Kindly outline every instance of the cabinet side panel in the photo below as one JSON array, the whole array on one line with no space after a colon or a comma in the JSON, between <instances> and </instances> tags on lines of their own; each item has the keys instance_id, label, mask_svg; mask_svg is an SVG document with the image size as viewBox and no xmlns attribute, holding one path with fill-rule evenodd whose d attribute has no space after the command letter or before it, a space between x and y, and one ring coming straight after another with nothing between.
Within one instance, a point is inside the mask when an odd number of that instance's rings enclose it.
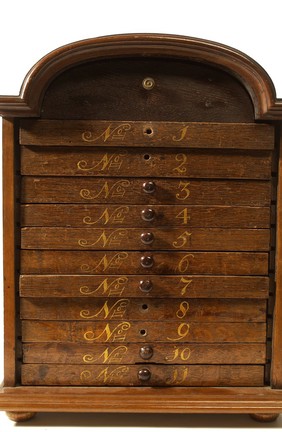
<instances>
[{"instance_id":1,"label":"cabinet side panel","mask_svg":"<svg viewBox=\"0 0 282 432\"><path fill-rule=\"evenodd\" d=\"M278 173L277 196L277 210L276 221L277 225L276 240L276 290L275 297L274 320L273 330L272 349L271 383L273 388L282 388L282 237L282 174L282 129L280 125L279 142L279 152Z\"/></svg>"},{"instance_id":2,"label":"cabinet side panel","mask_svg":"<svg viewBox=\"0 0 282 432\"><path fill-rule=\"evenodd\" d=\"M4 386L14 386L16 379L16 348L15 344L16 340L16 321L15 298L15 224L15 179L14 170L15 166L14 149L14 123L13 119L3 119L3 151L2 155L3 159L3 243L4 287Z\"/></svg>"}]
</instances>

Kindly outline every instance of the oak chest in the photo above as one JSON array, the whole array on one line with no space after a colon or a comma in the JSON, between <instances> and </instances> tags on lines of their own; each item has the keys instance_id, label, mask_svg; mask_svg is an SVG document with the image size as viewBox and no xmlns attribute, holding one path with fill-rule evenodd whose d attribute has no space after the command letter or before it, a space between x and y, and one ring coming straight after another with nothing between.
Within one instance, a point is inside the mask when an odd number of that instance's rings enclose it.
<instances>
[{"instance_id":1,"label":"oak chest","mask_svg":"<svg viewBox=\"0 0 282 432\"><path fill-rule=\"evenodd\" d=\"M190 38L159 35L124 35L82 41L59 49L42 59L27 75L19 97L0 97L0 109L3 119L5 379L0 395L0 407L16 420L28 419L37 411L182 412L248 412L258 419L274 420L282 409L282 365L281 252L280 123L282 119L282 106L265 71L244 54L219 44Z\"/></svg>"}]
</instances>

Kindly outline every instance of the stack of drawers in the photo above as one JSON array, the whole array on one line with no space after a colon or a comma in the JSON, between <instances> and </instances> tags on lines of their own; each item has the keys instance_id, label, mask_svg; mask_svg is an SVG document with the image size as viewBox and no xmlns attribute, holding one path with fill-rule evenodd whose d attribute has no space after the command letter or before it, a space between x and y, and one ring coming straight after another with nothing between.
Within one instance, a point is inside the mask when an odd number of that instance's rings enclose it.
<instances>
[{"instance_id":1,"label":"stack of drawers","mask_svg":"<svg viewBox=\"0 0 282 432\"><path fill-rule=\"evenodd\" d=\"M22 385L122 386L263 386L265 382L267 327L267 302L270 282L269 273L272 151L274 146L273 126L260 124L149 122L136 121L22 120L20 127L21 163L21 204L20 309L23 348Z\"/></svg>"}]
</instances>

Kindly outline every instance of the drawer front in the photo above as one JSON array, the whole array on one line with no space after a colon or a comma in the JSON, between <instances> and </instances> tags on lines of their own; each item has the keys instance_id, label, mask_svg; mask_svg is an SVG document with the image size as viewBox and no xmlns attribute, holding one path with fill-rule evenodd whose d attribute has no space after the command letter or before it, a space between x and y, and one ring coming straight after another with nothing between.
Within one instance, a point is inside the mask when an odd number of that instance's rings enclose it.
<instances>
[{"instance_id":1,"label":"drawer front","mask_svg":"<svg viewBox=\"0 0 282 432\"><path fill-rule=\"evenodd\" d=\"M213 148L226 148L263 150L267 149L271 151L274 147L274 126L265 124L231 123L168 122L115 121L35 120L21 120L20 127L20 144L28 145L55 146L98 146L121 147L156 147Z\"/></svg>"},{"instance_id":2,"label":"drawer front","mask_svg":"<svg viewBox=\"0 0 282 432\"><path fill-rule=\"evenodd\" d=\"M111 366L99 365L92 366L46 365L35 365L31 364L22 366L22 381L23 385L72 385L76 386L83 385L106 386L104 385L117 386L123 385L130 386L148 385L153 386L222 386L263 386L264 370L263 366L176 366L159 366L151 365L147 368L134 365Z\"/></svg>"},{"instance_id":3,"label":"drawer front","mask_svg":"<svg viewBox=\"0 0 282 432\"><path fill-rule=\"evenodd\" d=\"M57 177L42 177L24 176L22 180L21 199L22 203L102 203L107 205L112 203L125 204L180 204L205 205L209 202L209 205L260 206L270 206L271 200L271 185L270 181L238 180L209 180L156 179L140 178L136 179L128 178L119 179L107 178L84 178L79 180L73 177L60 177L59 182Z\"/></svg>"},{"instance_id":4,"label":"drawer front","mask_svg":"<svg viewBox=\"0 0 282 432\"><path fill-rule=\"evenodd\" d=\"M224 364L263 364L266 360L266 348L264 343L238 343L234 344L230 343L226 344L183 343L179 344L173 343L114 343L102 343L91 346L90 344L63 342L49 342L47 343L41 342L23 344L23 359L24 363L69 364L79 364L83 365L102 364L132 364L141 363L148 364L152 363L157 364L221 364L224 357Z\"/></svg>"},{"instance_id":5,"label":"drawer front","mask_svg":"<svg viewBox=\"0 0 282 432\"><path fill-rule=\"evenodd\" d=\"M211 322L191 322L187 319L185 320L176 322L156 321L94 321L45 321L23 320L22 327L22 334L23 342L69 342L97 344L107 342L138 342L147 343L156 342L177 343L182 342L205 343L221 343L225 342L230 343L234 342L239 343L249 342L264 343L266 338L266 323L238 323L228 322L220 323L216 325Z\"/></svg>"},{"instance_id":6,"label":"drawer front","mask_svg":"<svg viewBox=\"0 0 282 432\"><path fill-rule=\"evenodd\" d=\"M72 204L25 204L21 206L21 225L24 227L28 226L51 227L91 227L95 228L104 227L141 227L148 228L153 227L168 226L222 228L241 228L254 229L269 228L270 224L270 207L228 206L207 206L179 205L175 206L167 205L134 205Z\"/></svg>"},{"instance_id":7,"label":"drawer front","mask_svg":"<svg viewBox=\"0 0 282 432\"><path fill-rule=\"evenodd\" d=\"M115 297L140 298L190 298L268 298L270 284L271 280L267 277L251 276L203 276L187 274L176 276L162 276L150 275L145 277L141 276L133 275L102 276L96 275L73 275L69 276L63 275L47 275L20 275L20 293L21 297L33 297L37 298L44 297L76 297L95 298L99 297L110 298Z\"/></svg>"},{"instance_id":8,"label":"drawer front","mask_svg":"<svg viewBox=\"0 0 282 432\"><path fill-rule=\"evenodd\" d=\"M107 229L85 228L81 229L63 228L23 228L21 231L21 245L22 249L81 250L164 250L205 250L222 251L226 250L241 251L268 251L270 248L270 230L262 229L230 229L210 228L198 229L173 228L159 229L155 228L146 230L130 228Z\"/></svg>"},{"instance_id":9,"label":"drawer front","mask_svg":"<svg viewBox=\"0 0 282 432\"><path fill-rule=\"evenodd\" d=\"M226 299L193 299L189 300L167 299L159 299L155 298L149 299L122 298L106 299L102 298L90 299L78 299L80 298L57 300L59 299L29 299L25 298L21 300L21 319L48 320L113 320L113 321L122 319L129 320L179 320L186 319L193 322L266 322L266 301L253 299L242 300Z\"/></svg>"},{"instance_id":10,"label":"drawer front","mask_svg":"<svg viewBox=\"0 0 282 432\"><path fill-rule=\"evenodd\" d=\"M107 275L130 274L146 275L149 274L187 274L244 275L268 275L268 265L269 253L235 252L156 252L151 253L145 252L128 252L80 251L63 251L21 250L21 274L103 274Z\"/></svg>"},{"instance_id":11,"label":"drawer front","mask_svg":"<svg viewBox=\"0 0 282 432\"><path fill-rule=\"evenodd\" d=\"M150 148L126 149L122 148L94 149L82 149L74 147L70 152L65 148L40 147L36 146L23 146L21 150L21 171L22 175L69 176L110 176L121 177L125 176L136 177L159 177L204 178L226 178L269 179L271 172L271 151L232 151L212 150L178 149L154 149Z\"/></svg>"}]
</instances>

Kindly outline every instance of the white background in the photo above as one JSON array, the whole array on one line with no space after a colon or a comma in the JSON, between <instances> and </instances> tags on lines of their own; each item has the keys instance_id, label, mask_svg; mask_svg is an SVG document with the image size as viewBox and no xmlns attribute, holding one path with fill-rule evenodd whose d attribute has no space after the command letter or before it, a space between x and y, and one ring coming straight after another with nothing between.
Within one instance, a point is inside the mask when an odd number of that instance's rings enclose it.
<instances>
[{"instance_id":1,"label":"white background","mask_svg":"<svg viewBox=\"0 0 282 432\"><path fill-rule=\"evenodd\" d=\"M154 0L83 0L79 1L67 0L7 0L0 3L0 94L17 95L26 73L41 57L60 46L77 40L110 34L142 32L179 34L207 39L226 44L245 52L264 67L273 80L278 96L282 98L282 63L281 58L282 40L281 33L282 25L281 0L237 0L233 1L207 0ZM282 428L282 419L273 424L267 425L255 423L245 415L133 415L57 414L41 413L35 419L25 424L16 425L5 418L5 413L0 413L0 432L8 432L16 426L17 430L48 431L66 430L77 431L94 429L98 432L103 430L145 430L149 432L164 429L199 430L219 428L225 430L234 428L247 429ZM0 359L2 361L2 345L1 343ZM2 369L0 360L0 375L2 376ZM0 319L2 310L0 303Z\"/></svg>"}]
</instances>

